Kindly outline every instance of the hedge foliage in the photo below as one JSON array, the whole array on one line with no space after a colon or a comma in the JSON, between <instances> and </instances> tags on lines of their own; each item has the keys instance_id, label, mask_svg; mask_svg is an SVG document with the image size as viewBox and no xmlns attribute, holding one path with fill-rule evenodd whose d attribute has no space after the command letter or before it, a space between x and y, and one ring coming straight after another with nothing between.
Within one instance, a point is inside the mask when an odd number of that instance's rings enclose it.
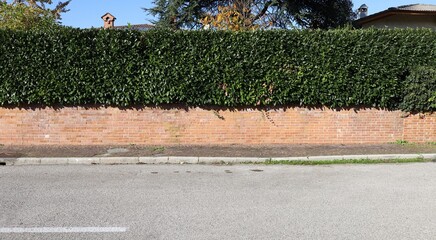
<instances>
[{"instance_id":1,"label":"hedge foliage","mask_svg":"<svg viewBox=\"0 0 436 240\"><path fill-rule=\"evenodd\" d=\"M139 104L153 104L182 103L191 106L203 106L214 105L226 107L272 105L322 105L336 108L360 106L369 106L393 109L403 108L409 110L429 110L428 103L404 102L407 91L418 90L428 85L419 83L412 88L405 86L406 79L417 66L436 66L436 32L429 30L373 30L295 31L265 31L243 32L209 31L150 31L144 32L116 30L84 30L65 28L46 31L18 31L0 30L0 105L21 105L25 104L64 105L100 104L120 106Z\"/></svg>"},{"instance_id":2,"label":"hedge foliage","mask_svg":"<svg viewBox=\"0 0 436 240\"><path fill-rule=\"evenodd\" d=\"M420 66L412 71L410 75L406 79L405 95L404 100L400 107L404 110L408 111L431 112L436 110L436 68L432 67L426 67Z\"/></svg>"}]
</instances>

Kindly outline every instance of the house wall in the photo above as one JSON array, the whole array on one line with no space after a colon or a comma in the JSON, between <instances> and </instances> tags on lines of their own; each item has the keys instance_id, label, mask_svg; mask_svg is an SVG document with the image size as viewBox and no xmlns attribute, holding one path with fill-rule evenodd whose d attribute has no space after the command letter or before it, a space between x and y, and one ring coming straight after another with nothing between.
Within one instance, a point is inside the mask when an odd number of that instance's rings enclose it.
<instances>
[{"instance_id":1,"label":"house wall","mask_svg":"<svg viewBox=\"0 0 436 240\"><path fill-rule=\"evenodd\" d=\"M325 108L312 109L295 107L291 108L259 109L213 109L193 108L185 109L179 106L171 106L167 108L141 107L126 109L107 107L88 106L84 107L38 108L0 108L0 144L9 145L121 145L134 144L157 145L188 144L193 145L206 144L298 144L302 143L315 144L372 144L393 142L400 139L412 142L436 142L436 114L402 116L402 111L390 111L374 109L364 109L336 110Z\"/></svg>"},{"instance_id":2,"label":"house wall","mask_svg":"<svg viewBox=\"0 0 436 240\"><path fill-rule=\"evenodd\" d=\"M431 28L436 30L436 16L424 16L402 15L393 15L387 17L366 23L362 25L362 28L376 27L377 28Z\"/></svg>"}]
</instances>

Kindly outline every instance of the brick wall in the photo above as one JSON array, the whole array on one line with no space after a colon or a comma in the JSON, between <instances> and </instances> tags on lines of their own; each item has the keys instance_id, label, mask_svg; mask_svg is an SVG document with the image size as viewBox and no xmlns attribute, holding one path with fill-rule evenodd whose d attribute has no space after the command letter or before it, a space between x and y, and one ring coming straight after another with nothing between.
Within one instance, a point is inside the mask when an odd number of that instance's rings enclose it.
<instances>
[{"instance_id":1,"label":"brick wall","mask_svg":"<svg viewBox=\"0 0 436 240\"><path fill-rule=\"evenodd\" d=\"M393 142L400 139L412 142L436 142L436 114L402 116L403 112L372 109L346 110L337 111L330 109L282 108L272 109L235 109L229 110L193 108L185 109L174 106L166 108L145 107L126 109L90 106L86 107L39 108L0 108L0 144L13 145L113 145L139 144L156 145L181 144L295 144L301 143L322 144L341 144L382 143Z\"/></svg>"}]
</instances>

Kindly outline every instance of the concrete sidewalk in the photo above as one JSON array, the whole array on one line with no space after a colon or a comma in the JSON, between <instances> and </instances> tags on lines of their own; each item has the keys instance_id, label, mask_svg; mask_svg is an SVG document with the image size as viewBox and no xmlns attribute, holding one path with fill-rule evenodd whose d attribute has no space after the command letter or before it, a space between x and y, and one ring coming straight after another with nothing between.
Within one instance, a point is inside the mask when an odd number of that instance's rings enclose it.
<instances>
[{"instance_id":1,"label":"concrete sidewalk","mask_svg":"<svg viewBox=\"0 0 436 240\"><path fill-rule=\"evenodd\" d=\"M230 164L253 163L264 163L268 161L294 161L298 162L305 161L323 161L346 160L384 160L407 159L414 159L419 158L428 161L436 161L436 153L432 153L428 154L389 154L367 155L345 155L323 156L293 157L278 157L272 158L258 157L184 157L176 156L154 157L88 157L80 158L76 157L32 158L0 158L0 165L6 165L10 166L17 165L100 165L110 165L133 164Z\"/></svg>"}]
</instances>

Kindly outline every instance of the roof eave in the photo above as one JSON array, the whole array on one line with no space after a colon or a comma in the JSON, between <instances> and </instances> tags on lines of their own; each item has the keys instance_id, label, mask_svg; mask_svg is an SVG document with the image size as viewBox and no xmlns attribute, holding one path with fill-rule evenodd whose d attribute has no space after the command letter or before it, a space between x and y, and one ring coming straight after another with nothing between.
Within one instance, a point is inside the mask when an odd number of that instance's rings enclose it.
<instances>
[{"instance_id":1,"label":"roof eave","mask_svg":"<svg viewBox=\"0 0 436 240\"><path fill-rule=\"evenodd\" d=\"M362 25L382 18L394 15L402 15L423 16L436 16L436 11L430 11L410 10L402 10L394 9L396 10L389 9L384 11L374 14L368 16L354 21L354 24L358 26L362 26Z\"/></svg>"}]
</instances>

